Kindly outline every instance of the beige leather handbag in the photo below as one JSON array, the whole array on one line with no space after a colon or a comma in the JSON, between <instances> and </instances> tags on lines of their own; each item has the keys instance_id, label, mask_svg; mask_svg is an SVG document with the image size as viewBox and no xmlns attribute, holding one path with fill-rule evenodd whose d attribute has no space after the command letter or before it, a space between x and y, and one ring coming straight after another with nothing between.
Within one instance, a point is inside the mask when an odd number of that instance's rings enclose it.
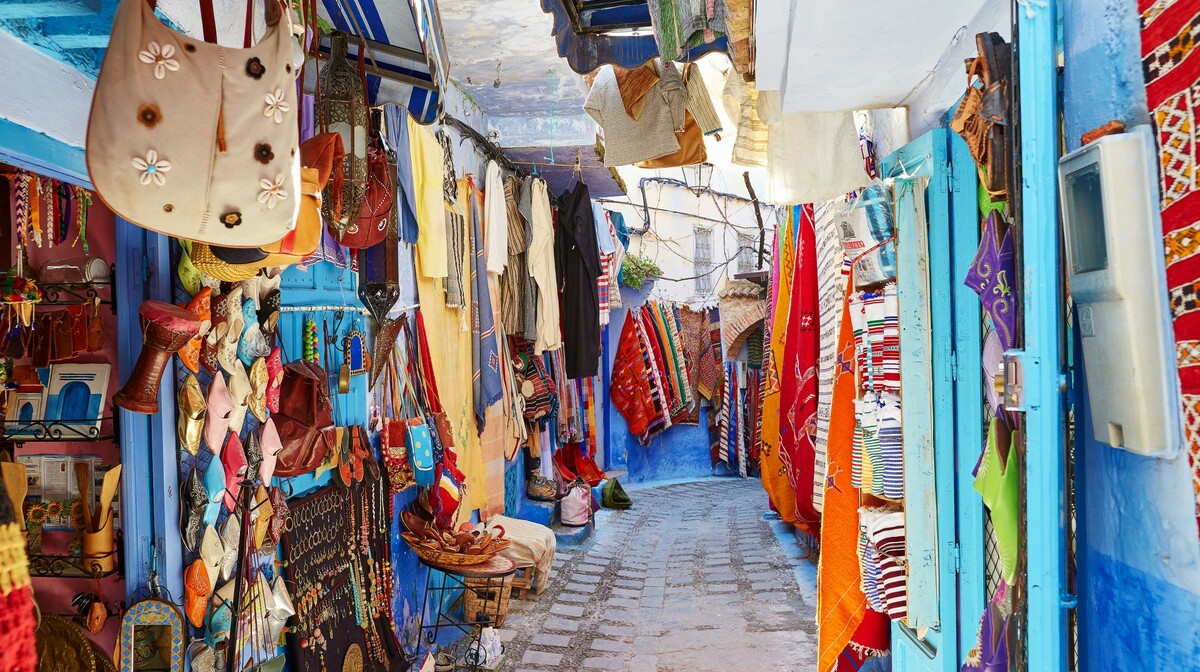
<instances>
[{"instance_id":1,"label":"beige leather handbag","mask_svg":"<svg viewBox=\"0 0 1200 672\"><path fill-rule=\"evenodd\" d=\"M139 226L180 238L231 247L258 247L279 241L294 228L301 197L296 92L291 9L280 12L284 18L271 27L260 42L246 49L228 48L215 43L210 0L201 0L207 43L176 32L162 24L145 0L121 0L93 98L87 138L87 161L90 178L101 198L115 213Z\"/></svg>"}]
</instances>

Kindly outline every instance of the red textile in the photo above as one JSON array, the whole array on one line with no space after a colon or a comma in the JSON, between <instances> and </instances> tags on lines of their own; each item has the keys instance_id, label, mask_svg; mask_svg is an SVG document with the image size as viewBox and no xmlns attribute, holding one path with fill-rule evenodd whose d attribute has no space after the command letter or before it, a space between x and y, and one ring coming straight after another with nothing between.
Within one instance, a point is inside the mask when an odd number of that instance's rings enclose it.
<instances>
[{"instance_id":1,"label":"red textile","mask_svg":"<svg viewBox=\"0 0 1200 672\"><path fill-rule=\"evenodd\" d=\"M812 206L807 204L801 208L798 239L793 274L794 282L785 345L785 359L781 366L780 433L780 452L788 471L788 477L796 495L797 527L814 536L819 533L820 516L813 504L815 459L814 441L816 425L817 389L817 367L819 356L818 305L815 232Z\"/></svg>"},{"instance_id":2,"label":"red textile","mask_svg":"<svg viewBox=\"0 0 1200 672\"><path fill-rule=\"evenodd\" d=\"M6 595L0 597L0 631L4 637L4 645L0 647L0 669L9 672L32 672L38 668L38 661L35 643L35 631L37 627L37 620L32 593L32 588L28 585L14 589ZM1 490L0 496L6 496Z\"/></svg>"},{"instance_id":3,"label":"red textile","mask_svg":"<svg viewBox=\"0 0 1200 672\"><path fill-rule=\"evenodd\" d=\"M1153 0L1138 0L1138 10L1142 20L1141 32L1143 67L1149 111L1157 129L1160 164L1162 223L1166 255L1166 276L1174 322L1188 454L1191 462L1197 516L1200 521L1200 299L1200 247L1196 243L1196 228L1200 218L1200 190L1194 177L1199 169L1196 160L1200 139L1200 130L1195 121L1200 101L1193 92L1200 79L1200 52L1193 37L1195 24L1200 21L1200 2L1193 0L1164 3Z\"/></svg>"},{"instance_id":4,"label":"red textile","mask_svg":"<svg viewBox=\"0 0 1200 672\"><path fill-rule=\"evenodd\" d=\"M640 436L647 431L655 413L650 380L651 373L646 368L633 318L626 317L614 360L610 388L610 396L614 406L626 421L633 436Z\"/></svg>"}]
</instances>

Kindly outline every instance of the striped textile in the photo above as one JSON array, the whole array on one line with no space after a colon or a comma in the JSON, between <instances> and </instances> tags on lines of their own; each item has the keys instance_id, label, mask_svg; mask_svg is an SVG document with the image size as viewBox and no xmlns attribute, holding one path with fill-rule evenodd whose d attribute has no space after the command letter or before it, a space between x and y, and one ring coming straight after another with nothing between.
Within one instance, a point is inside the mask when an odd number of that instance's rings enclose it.
<instances>
[{"instance_id":1,"label":"striped textile","mask_svg":"<svg viewBox=\"0 0 1200 672\"><path fill-rule=\"evenodd\" d=\"M444 281L445 305L450 308L465 308L465 296L463 288L464 276L464 258L466 254L466 221L459 197L458 181L455 177L452 149L448 136L444 133L438 133L437 137L442 147L444 158L443 162L444 174L443 188L445 204L447 254L447 275Z\"/></svg>"},{"instance_id":2,"label":"striped textile","mask_svg":"<svg viewBox=\"0 0 1200 672\"><path fill-rule=\"evenodd\" d=\"M613 255L600 253L600 265L601 271L597 281L597 291L599 310L599 323L601 326L610 324L610 314L609 297L611 277L611 267Z\"/></svg>"},{"instance_id":3,"label":"striped textile","mask_svg":"<svg viewBox=\"0 0 1200 672\"><path fill-rule=\"evenodd\" d=\"M686 64L684 68L684 77L688 95L687 99L686 108L692 115L698 126L704 135L712 135L723 130L721 121L714 107L710 93L701 75L699 67L693 64Z\"/></svg>"},{"instance_id":4,"label":"striped textile","mask_svg":"<svg viewBox=\"0 0 1200 672\"><path fill-rule=\"evenodd\" d=\"M873 571L877 575L876 586L883 610L893 621L907 617L907 578L905 556L904 512L864 508L860 510L860 519L870 547L875 551L871 559L876 565Z\"/></svg>"},{"instance_id":5,"label":"striped textile","mask_svg":"<svg viewBox=\"0 0 1200 672\"><path fill-rule=\"evenodd\" d=\"M501 318L506 334L515 335L523 335L525 331L524 315L525 295L528 271L525 253L529 242L526 226L520 214L517 203L520 183L515 176L503 180L507 215L507 226L508 262L501 278Z\"/></svg>"},{"instance_id":6,"label":"striped textile","mask_svg":"<svg viewBox=\"0 0 1200 672\"><path fill-rule=\"evenodd\" d=\"M732 400L736 389L735 362L727 360L724 364L726 386L723 392L723 401L720 413L720 444L717 459L728 466L730 465L731 451L731 435L735 433L736 412L733 408Z\"/></svg>"},{"instance_id":7,"label":"striped textile","mask_svg":"<svg viewBox=\"0 0 1200 672\"><path fill-rule=\"evenodd\" d=\"M823 511L827 468L827 447L833 399L833 385L838 369L838 339L844 304L846 281L846 261L836 224L835 212L841 199L814 205L814 220L816 243L819 342L816 425L814 443L814 476L813 507L819 512Z\"/></svg>"},{"instance_id":8,"label":"striped textile","mask_svg":"<svg viewBox=\"0 0 1200 672\"><path fill-rule=\"evenodd\" d=\"M896 395L884 392L879 395L876 414L877 435L881 468L875 470L875 481L879 483L883 498L891 500L901 500L903 496L903 441L901 427L901 417L900 398Z\"/></svg>"},{"instance_id":9,"label":"striped textile","mask_svg":"<svg viewBox=\"0 0 1200 672\"><path fill-rule=\"evenodd\" d=\"M862 521L860 512L859 551L859 557L862 591L866 598L869 606L876 611L886 612L881 596L879 583L881 576L877 549L870 543L868 533Z\"/></svg>"}]
</instances>

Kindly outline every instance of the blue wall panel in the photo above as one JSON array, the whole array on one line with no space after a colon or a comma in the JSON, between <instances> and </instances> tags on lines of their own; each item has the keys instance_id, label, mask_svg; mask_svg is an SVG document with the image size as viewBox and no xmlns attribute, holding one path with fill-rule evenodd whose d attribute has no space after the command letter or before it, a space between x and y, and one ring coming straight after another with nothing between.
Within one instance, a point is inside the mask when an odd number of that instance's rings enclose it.
<instances>
[{"instance_id":1,"label":"blue wall panel","mask_svg":"<svg viewBox=\"0 0 1200 672\"><path fill-rule=\"evenodd\" d=\"M1186 455L1170 460L1143 457L1103 445L1091 436L1085 383L1080 379L1077 385L1077 445L1076 452L1080 597L1081 669L1111 671L1192 668L1200 653L1200 545L1197 540L1194 500ZM1078 147L1080 134L1115 118L1129 125L1149 122L1140 64L1139 22L1135 0L1060 0L1064 7L1065 78L1064 83L1065 128L1068 151Z\"/></svg>"}]
</instances>

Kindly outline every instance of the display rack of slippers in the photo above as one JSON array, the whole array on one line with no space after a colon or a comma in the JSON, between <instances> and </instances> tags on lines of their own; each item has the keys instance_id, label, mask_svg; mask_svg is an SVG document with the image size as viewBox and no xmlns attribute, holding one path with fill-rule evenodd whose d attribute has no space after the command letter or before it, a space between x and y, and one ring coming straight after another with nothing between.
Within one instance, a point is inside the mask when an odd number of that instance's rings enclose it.
<instances>
[{"instance_id":1,"label":"display rack of slippers","mask_svg":"<svg viewBox=\"0 0 1200 672\"><path fill-rule=\"evenodd\" d=\"M192 656L226 669L231 654L236 670L251 662L260 669L318 670L333 669L377 670L404 669L392 623L391 498L364 426L334 422L354 414L337 406L363 402L351 391L341 364L361 360L366 347L361 314L315 307L301 315L283 315L281 292L288 292L278 268L223 270L209 260L194 265L189 246L174 245L176 302L206 328L177 352L175 360L181 500L180 528L185 552L185 609ZM287 344L303 343L295 352ZM333 322L320 319L327 311Z\"/></svg>"},{"instance_id":2,"label":"display rack of slippers","mask_svg":"<svg viewBox=\"0 0 1200 672\"><path fill-rule=\"evenodd\" d=\"M0 165L0 259L0 443L0 471L25 539L35 598L41 613L55 622L38 631L39 648L55 628L98 659L109 659L116 640L118 619L108 617L121 609L125 594L120 552L120 453L112 401L116 383L116 320L112 282L114 252L113 215L85 189L15 167Z\"/></svg>"}]
</instances>

